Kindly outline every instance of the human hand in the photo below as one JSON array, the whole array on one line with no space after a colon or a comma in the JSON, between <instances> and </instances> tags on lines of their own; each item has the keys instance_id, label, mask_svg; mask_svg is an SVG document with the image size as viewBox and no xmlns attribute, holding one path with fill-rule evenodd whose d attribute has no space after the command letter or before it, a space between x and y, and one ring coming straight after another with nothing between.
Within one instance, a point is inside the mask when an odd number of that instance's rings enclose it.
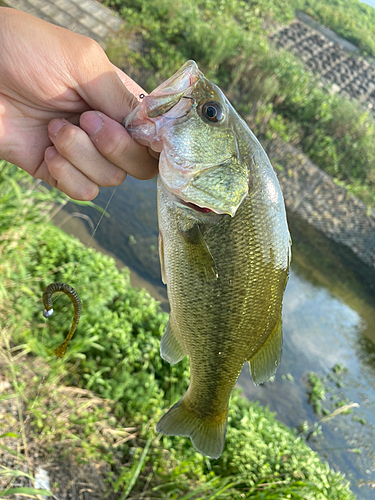
<instances>
[{"instance_id":1,"label":"human hand","mask_svg":"<svg viewBox=\"0 0 375 500\"><path fill-rule=\"evenodd\" d=\"M45 22L22 12L6 8L0 8L0 157L22 168L35 177L43 180L76 199L91 200L98 194L99 186L114 186L123 182L127 173L139 179L148 179L157 175L157 161L144 146L137 144L120 124L137 102L135 97L144 92L137 84L109 61L101 47L91 39Z\"/></svg>"}]
</instances>

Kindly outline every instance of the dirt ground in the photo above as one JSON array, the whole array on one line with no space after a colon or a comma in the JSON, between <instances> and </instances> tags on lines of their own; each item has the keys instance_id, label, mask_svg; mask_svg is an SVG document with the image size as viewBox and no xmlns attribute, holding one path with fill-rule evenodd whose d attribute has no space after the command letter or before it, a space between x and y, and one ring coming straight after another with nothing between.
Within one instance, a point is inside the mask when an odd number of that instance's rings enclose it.
<instances>
[{"instance_id":1,"label":"dirt ground","mask_svg":"<svg viewBox=\"0 0 375 500\"><path fill-rule=\"evenodd\" d=\"M36 431L35 426L27 410L33 397L41 402L46 411L50 411L51 416L61 422L68 421L72 400L77 406L82 405L86 407L104 403L87 390L66 387L60 388L56 387L56 393L52 394L50 386L43 386L43 375L40 379L41 370L47 369L28 355L23 355L21 365L17 359L17 365L22 367L22 373L13 374L5 349L0 349L0 495L9 488L24 487L35 488L35 483L32 479L40 467L48 473L50 488L54 494L53 498L61 500L100 500L105 498L111 500L119 496L110 492L105 480L110 468L107 464L90 460L85 464L76 459L75 447L70 446L69 440L63 440L59 434L54 444L52 438ZM22 499L25 495L14 495L7 498ZM61 405L56 409L56 396Z\"/></svg>"}]
</instances>

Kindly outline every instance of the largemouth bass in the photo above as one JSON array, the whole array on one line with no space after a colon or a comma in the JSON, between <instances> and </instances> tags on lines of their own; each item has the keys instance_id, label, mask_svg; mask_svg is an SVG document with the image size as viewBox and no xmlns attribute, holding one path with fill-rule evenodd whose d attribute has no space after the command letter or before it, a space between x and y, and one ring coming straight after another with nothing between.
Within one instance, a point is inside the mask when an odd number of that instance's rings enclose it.
<instances>
[{"instance_id":1,"label":"largemouth bass","mask_svg":"<svg viewBox=\"0 0 375 500\"><path fill-rule=\"evenodd\" d=\"M125 126L136 141L160 152L158 187L159 249L163 283L167 285L171 314L160 344L161 357L173 365L189 355L191 379L187 392L157 424L157 431L164 434L189 437L197 451L212 458L219 458L224 447L229 398L244 363L248 361L253 382L260 385L274 375L280 362L282 347L282 300L288 277L291 246L283 199L277 178L266 154L254 135L233 108L220 89L204 77L194 61L188 61L178 72L143 99L125 121Z\"/></svg>"}]
</instances>

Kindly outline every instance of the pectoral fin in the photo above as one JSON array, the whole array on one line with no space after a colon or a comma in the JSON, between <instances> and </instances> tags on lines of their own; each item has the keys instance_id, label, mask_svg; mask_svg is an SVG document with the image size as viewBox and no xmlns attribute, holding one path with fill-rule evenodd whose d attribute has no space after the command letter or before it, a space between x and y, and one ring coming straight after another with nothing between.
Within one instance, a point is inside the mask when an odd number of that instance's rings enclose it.
<instances>
[{"instance_id":1,"label":"pectoral fin","mask_svg":"<svg viewBox=\"0 0 375 500\"><path fill-rule=\"evenodd\" d=\"M192 228L187 231L180 231L180 234L184 242L184 250L187 258L194 268L204 281L208 282L218 280L218 275L216 265L212 255L205 241L199 226L197 223Z\"/></svg>"},{"instance_id":2,"label":"pectoral fin","mask_svg":"<svg viewBox=\"0 0 375 500\"><path fill-rule=\"evenodd\" d=\"M160 353L162 358L166 361L173 365L177 363L185 357L185 353L171 326L171 319L169 319L162 337L160 345Z\"/></svg>"},{"instance_id":3,"label":"pectoral fin","mask_svg":"<svg viewBox=\"0 0 375 500\"><path fill-rule=\"evenodd\" d=\"M282 350L282 324L281 315L275 326L271 334L261 348L257 351L255 355L248 359L252 379L254 384L258 385L268 381L270 377L274 375L280 363Z\"/></svg>"}]
</instances>

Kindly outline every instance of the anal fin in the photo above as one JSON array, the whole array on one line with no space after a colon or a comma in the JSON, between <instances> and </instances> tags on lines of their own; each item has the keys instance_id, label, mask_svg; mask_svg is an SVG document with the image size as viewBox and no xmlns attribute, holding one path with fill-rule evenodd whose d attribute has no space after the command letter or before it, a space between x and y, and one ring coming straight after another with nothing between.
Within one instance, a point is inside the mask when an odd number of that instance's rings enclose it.
<instances>
[{"instance_id":1,"label":"anal fin","mask_svg":"<svg viewBox=\"0 0 375 500\"><path fill-rule=\"evenodd\" d=\"M160 345L160 353L162 358L166 361L173 365L177 363L184 358L186 354L183 349L174 332L171 326L171 319L169 319L163 334Z\"/></svg>"},{"instance_id":2,"label":"anal fin","mask_svg":"<svg viewBox=\"0 0 375 500\"><path fill-rule=\"evenodd\" d=\"M282 324L281 315L275 326L271 334L261 348L250 358L248 360L250 367L250 371L253 382L256 385L264 383L275 374L280 363L282 351Z\"/></svg>"}]
</instances>

